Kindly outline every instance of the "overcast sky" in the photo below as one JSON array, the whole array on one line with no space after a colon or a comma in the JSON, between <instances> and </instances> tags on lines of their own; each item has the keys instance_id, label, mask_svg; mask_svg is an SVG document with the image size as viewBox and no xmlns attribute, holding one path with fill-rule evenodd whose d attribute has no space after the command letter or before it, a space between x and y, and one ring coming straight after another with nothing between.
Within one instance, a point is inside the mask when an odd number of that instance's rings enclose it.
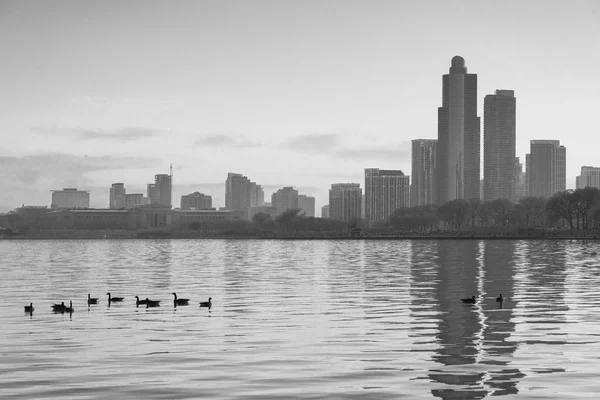
<instances>
[{"instance_id":1,"label":"overcast sky","mask_svg":"<svg viewBox=\"0 0 600 400\"><path fill-rule=\"evenodd\" d=\"M0 1L0 169L0 212L24 205L50 205L50 190L70 186L91 189L91 206L107 208L110 183L124 182L128 192L143 192L156 173L166 173L173 162L175 207L181 195L197 190L213 196L213 205L224 206L224 182L228 172L242 173L265 188L267 202L273 190L286 185L316 197L317 210L326 203L331 183L357 182L364 186L364 168L400 169L410 175L410 140L417 138L437 138L437 109L441 104L441 83L454 55L464 56L469 73L479 74L478 107L482 116L483 97L497 89L513 89L517 98L517 156L524 158L531 139L559 139L567 148L567 186L571 188L582 165L600 166L598 115L600 108L600 1L370 1L256 1L20 1Z\"/></svg>"}]
</instances>

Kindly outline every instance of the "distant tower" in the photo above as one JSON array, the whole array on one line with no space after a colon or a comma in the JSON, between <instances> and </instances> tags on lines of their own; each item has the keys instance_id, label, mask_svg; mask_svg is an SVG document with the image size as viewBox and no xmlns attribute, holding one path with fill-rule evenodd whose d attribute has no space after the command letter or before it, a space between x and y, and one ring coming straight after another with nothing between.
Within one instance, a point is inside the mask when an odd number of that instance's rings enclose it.
<instances>
[{"instance_id":1,"label":"distant tower","mask_svg":"<svg viewBox=\"0 0 600 400\"><path fill-rule=\"evenodd\" d=\"M527 173L529 184L529 196L536 197L550 197L558 192L566 190L566 148L560 145L560 141L556 140L531 140L530 145L529 163Z\"/></svg>"},{"instance_id":2,"label":"distant tower","mask_svg":"<svg viewBox=\"0 0 600 400\"><path fill-rule=\"evenodd\" d=\"M576 177L576 189L583 189L587 187L592 187L600 189L600 168L596 167L588 166L581 166L581 175Z\"/></svg>"},{"instance_id":3,"label":"distant tower","mask_svg":"<svg viewBox=\"0 0 600 400\"><path fill-rule=\"evenodd\" d=\"M516 201L516 101L513 90L496 90L494 95L485 95L484 109L484 201L490 201L500 198L508 199L512 202Z\"/></svg>"},{"instance_id":4,"label":"distant tower","mask_svg":"<svg viewBox=\"0 0 600 400\"><path fill-rule=\"evenodd\" d=\"M404 174L401 170L381 170L377 168L369 168L365 170L365 219L372 221L386 221L393 215L395 210L409 207L410 201L410 178Z\"/></svg>"},{"instance_id":5,"label":"distant tower","mask_svg":"<svg viewBox=\"0 0 600 400\"><path fill-rule=\"evenodd\" d=\"M278 190L272 194L271 201L272 205L275 209L275 214L280 215L286 211L290 209L298 209L298 191L291 187L285 187Z\"/></svg>"},{"instance_id":6,"label":"distant tower","mask_svg":"<svg viewBox=\"0 0 600 400\"><path fill-rule=\"evenodd\" d=\"M412 141L412 171L410 193L411 198L410 207L434 204L436 200L435 192L436 188L435 179L436 169L437 139L416 139Z\"/></svg>"},{"instance_id":7,"label":"distant tower","mask_svg":"<svg viewBox=\"0 0 600 400\"><path fill-rule=\"evenodd\" d=\"M456 55L452 60L449 74L443 75L443 86L442 107L438 107L437 184L438 205L456 199L480 199L480 119L477 115L477 74L468 74L464 59Z\"/></svg>"},{"instance_id":8,"label":"distant tower","mask_svg":"<svg viewBox=\"0 0 600 400\"><path fill-rule=\"evenodd\" d=\"M162 174L156 174L155 177L155 183L147 185L147 196L150 200L150 204L164 205L165 206L172 207L172 175Z\"/></svg>"},{"instance_id":9,"label":"distant tower","mask_svg":"<svg viewBox=\"0 0 600 400\"><path fill-rule=\"evenodd\" d=\"M361 216L361 208L362 190L359 183L340 183L336 184L332 184L329 193L329 218L348 222L360 220Z\"/></svg>"}]
</instances>

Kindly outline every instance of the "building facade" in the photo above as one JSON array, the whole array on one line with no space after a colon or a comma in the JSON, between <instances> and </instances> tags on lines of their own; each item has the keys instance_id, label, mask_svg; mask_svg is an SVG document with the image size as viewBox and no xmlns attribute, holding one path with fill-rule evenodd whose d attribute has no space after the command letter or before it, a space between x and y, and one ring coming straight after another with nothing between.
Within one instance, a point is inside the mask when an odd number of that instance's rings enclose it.
<instances>
[{"instance_id":1,"label":"building facade","mask_svg":"<svg viewBox=\"0 0 600 400\"><path fill-rule=\"evenodd\" d=\"M484 167L484 179L483 198L486 202L500 198L507 199L512 202L516 201L516 125L516 100L513 90L496 90L495 94L485 96L484 103L484 157L483 161Z\"/></svg>"},{"instance_id":2,"label":"building facade","mask_svg":"<svg viewBox=\"0 0 600 400\"><path fill-rule=\"evenodd\" d=\"M85 208L89 208L90 202L90 190L79 190L76 188L65 188L62 190L52 190L52 196L51 209L62 209Z\"/></svg>"},{"instance_id":3,"label":"building facade","mask_svg":"<svg viewBox=\"0 0 600 400\"><path fill-rule=\"evenodd\" d=\"M359 183L338 183L336 184L332 184L329 193L329 218L331 219L349 222L360 220L361 216L361 206L362 190Z\"/></svg>"},{"instance_id":4,"label":"building facade","mask_svg":"<svg viewBox=\"0 0 600 400\"><path fill-rule=\"evenodd\" d=\"M548 198L558 192L566 190L566 151L565 147L560 145L560 141L556 140L531 140L530 145L529 163L527 173L527 178L529 182L529 196L536 197L543 197Z\"/></svg>"},{"instance_id":5,"label":"building facade","mask_svg":"<svg viewBox=\"0 0 600 400\"><path fill-rule=\"evenodd\" d=\"M162 205L172 207L172 175L166 174L156 174L155 177L155 183L147 185L147 196L150 200L150 204Z\"/></svg>"},{"instance_id":6,"label":"building facade","mask_svg":"<svg viewBox=\"0 0 600 400\"><path fill-rule=\"evenodd\" d=\"M395 210L403 208L408 208L410 205L410 178L404 174L401 170L382 170L375 168L365 169L365 219L369 221L386 221L393 215Z\"/></svg>"},{"instance_id":7,"label":"building facade","mask_svg":"<svg viewBox=\"0 0 600 400\"><path fill-rule=\"evenodd\" d=\"M125 207L125 199L126 191L124 183L113 183L110 188L109 201L109 209L119 209Z\"/></svg>"},{"instance_id":8,"label":"building facade","mask_svg":"<svg viewBox=\"0 0 600 400\"><path fill-rule=\"evenodd\" d=\"M305 195L298 195L298 208L301 209L301 213L303 213L307 217L315 217L315 197L313 197Z\"/></svg>"},{"instance_id":9,"label":"building facade","mask_svg":"<svg viewBox=\"0 0 600 400\"><path fill-rule=\"evenodd\" d=\"M190 194L181 196L181 200L180 207L181 210L208 210L212 209L212 197L199 192L195 192Z\"/></svg>"},{"instance_id":10,"label":"building facade","mask_svg":"<svg viewBox=\"0 0 600 400\"><path fill-rule=\"evenodd\" d=\"M600 189L600 168L598 167L586 166L582 166L580 175L576 177L576 189L582 189L587 187L591 187Z\"/></svg>"},{"instance_id":11,"label":"building facade","mask_svg":"<svg viewBox=\"0 0 600 400\"><path fill-rule=\"evenodd\" d=\"M328 219L329 219L329 205L325 205L321 207L321 218Z\"/></svg>"},{"instance_id":12,"label":"building facade","mask_svg":"<svg viewBox=\"0 0 600 400\"><path fill-rule=\"evenodd\" d=\"M298 191L291 187L285 187L278 190L272 194L271 201L272 207L274 207L276 215L280 215L284 212L290 209L299 209L298 198Z\"/></svg>"},{"instance_id":13,"label":"building facade","mask_svg":"<svg viewBox=\"0 0 600 400\"><path fill-rule=\"evenodd\" d=\"M468 74L464 59L458 55L452 58L449 74L443 75L442 106L438 108L438 128L436 194L440 205L455 199L480 199L480 119L477 115L477 74Z\"/></svg>"},{"instance_id":14,"label":"building facade","mask_svg":"<svg viewBox=\"0 0 600 400\"><path fill-rule=\"evenodd\" d=\"M249 220L249 211L250 207L264 204L264 192L261 186L251 181L244 175L236 173L229 173L226 181L225 206L226 210L235 210L242 211L243 219Z\"/></svg>"},{"instance_id":15,"label":"building facade","mask_svg":"<svg viewBox=\"0 0 600 400\"><path fill-rule=\"evenodd\" d=\"M411 194L410 207L434 204L436 201L436 188L435 179L436 175L437 139L416 139L412 141L412 171L410 192Z\"/></svg>"}]
</instances>

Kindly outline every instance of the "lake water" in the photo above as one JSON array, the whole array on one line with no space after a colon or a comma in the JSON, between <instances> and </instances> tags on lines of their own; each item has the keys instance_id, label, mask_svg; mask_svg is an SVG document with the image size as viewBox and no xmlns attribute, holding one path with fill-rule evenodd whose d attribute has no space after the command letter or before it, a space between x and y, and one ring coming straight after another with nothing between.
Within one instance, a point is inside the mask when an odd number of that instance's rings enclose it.
<instances>
[{"instance_id":1,"label":"lake water","mask_svg":"<svg viewBox=\"0 0 600 400\"><path fill-rule=\"evenodd\" d=\"M600 255L600 243L537 241L279 241L237 240L79 240L75 241L0 241L0 397L14 399L212 398L217 399L352 399L481 398L493 395L543 399L596 398L600 392ZM74 314L53 314L50 304L73 301ZM163 301L158 308L136 307L134 295ZM106 292L125 297L125 302L108 307ZM189 306L174 307L172 292L191 300ZM475 295L480 299L476 305L463 304L459 299ZM98 305L87 306L87 292L101 299ZM198 307L210 297L214 300L212 309ZM36 310L29 316L22 307L32 302ZM500 309L495 299L501 292L506 299Z\"/></svg>"}]
</instances>

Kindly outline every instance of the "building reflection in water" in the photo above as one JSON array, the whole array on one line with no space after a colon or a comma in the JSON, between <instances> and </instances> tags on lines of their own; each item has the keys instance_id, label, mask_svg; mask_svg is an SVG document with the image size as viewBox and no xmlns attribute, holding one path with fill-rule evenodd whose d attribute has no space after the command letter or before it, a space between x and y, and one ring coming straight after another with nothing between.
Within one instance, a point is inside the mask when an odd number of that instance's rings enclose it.
<instances>
[{"instance_id":1,"label":"building reflection in water","mask_svg":"<svg viewBox=\"0 0 600 400\"><path fill-rule=\"evenodd\" d=\"M431 359L440 365L429 370L428 377L432 383L440 384L431 391L434 396L442 398L480 398L490 395L514 394L518 391L516 387L518 379L524 375L517 369L507 367L517 346L507 340L514 329L511 307L507 301L501 309L496 302L496 297L502 292L505 297L511 298L514 290L514 242L482 242L467 240L454 241L444 240L430 243L421 242L413 246L411 274L414 288L412 292L411 319L417 336L435 336L436 347ZM477 305L463 304L459 299L477 296ZM436 321L437 330L426 322Z\"/></svg>"}]
</instances>

